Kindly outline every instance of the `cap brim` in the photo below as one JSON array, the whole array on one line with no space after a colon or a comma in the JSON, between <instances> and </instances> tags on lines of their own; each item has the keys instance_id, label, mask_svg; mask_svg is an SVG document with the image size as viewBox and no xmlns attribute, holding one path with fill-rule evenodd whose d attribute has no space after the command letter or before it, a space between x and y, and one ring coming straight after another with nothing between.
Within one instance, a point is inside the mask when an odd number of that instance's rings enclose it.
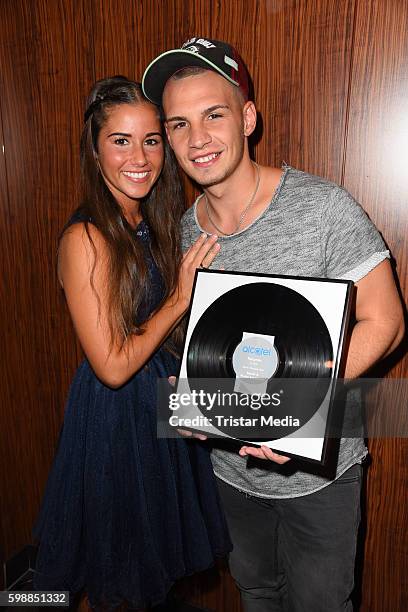
<instances>
[{"instance_id":1,"label":"cap brim","mask_svg":"<svg viewBox=\"0 0 408 612\"><path fill-rule=\"evenodd\" d=\"M230 76L209 60L191 51L180 49L176 49L165 52L156 58L149 64L144 73L142 80L142 88L145 96L155 104L160 105L162 100L162 94L167 80L175 73L183 68L190 66L202 67L207 69L214 70L233 84L239 87L239 83L231 78Z\"/></svg>"}]
</instances>

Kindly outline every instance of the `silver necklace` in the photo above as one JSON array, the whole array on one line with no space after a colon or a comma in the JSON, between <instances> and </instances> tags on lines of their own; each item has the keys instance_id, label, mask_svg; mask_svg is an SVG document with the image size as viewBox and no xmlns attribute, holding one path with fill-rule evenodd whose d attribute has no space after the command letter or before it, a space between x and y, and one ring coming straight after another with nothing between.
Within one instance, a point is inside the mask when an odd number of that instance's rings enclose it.
<instances>
[{"instance_id":1,"label":"silver necklace","mask_svg":"<svg viewBox=\"0 0 408 612\"><path fill-rule=\"evenodd\" d=\"M205 193L205 199L206 213L209 221L212 225L217 231L225 236L231 236L237 233L241 226L254 200L259 188L260 180L260 172L259 165L255 162L252 161L252 163L255 167L257 171L257 179L255 188L247 205L242 213L241 213L238 224L232 233L227 233L220 229L215 223L210 214L209 205L208 199Z\"/></svg>"}]
</instances>

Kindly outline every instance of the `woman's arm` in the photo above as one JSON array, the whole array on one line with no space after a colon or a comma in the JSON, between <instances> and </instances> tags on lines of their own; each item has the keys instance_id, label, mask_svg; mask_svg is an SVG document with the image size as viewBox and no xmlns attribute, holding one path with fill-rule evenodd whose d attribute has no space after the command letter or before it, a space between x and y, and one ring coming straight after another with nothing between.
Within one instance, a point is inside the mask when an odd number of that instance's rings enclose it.
<instances>
[{"instance_id":1,"label":"woman's arm","mask_svg":"<svg viewBox=\"0 0 408 612\"><path fill-rule=\"evenodd\" d=\"M58 269L59 279L65 293L69 310L81 345L97 376L107 385L113 388L120 387L136 372L142 367L184 315L188 307L196 268L204 262L208 267L219 250L215 235L208 238L201 236L184 255L180 269L178 286L174 294L168 298L162 307L144 325L145 332L141 335L131 334L122 346L118 338L114 338L112 346L108 321L107 275L108 267L108 250L104 239L98 230L92 224L87 225L96 250L96 257L83 223L78 223L71 226L62 237L59 250ZM94 264L93 288L91 284L91 275Z\"/></svg>"}]
</instances>

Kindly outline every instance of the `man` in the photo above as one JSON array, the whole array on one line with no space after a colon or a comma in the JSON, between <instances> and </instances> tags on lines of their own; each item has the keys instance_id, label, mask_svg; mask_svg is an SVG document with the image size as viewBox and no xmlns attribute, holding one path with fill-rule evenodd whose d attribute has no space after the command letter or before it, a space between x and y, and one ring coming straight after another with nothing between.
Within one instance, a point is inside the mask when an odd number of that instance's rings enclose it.
<instances>
[{"instance_id":1,"label":"man","mask_svg":"<svg viewBox=\"0 0 408 612\"><path fill-rule=\"evenodd\" d=\"M185 215L182 224L184 247L188 247L200 232L218 234L221 247L215 266L231 270L304 276L352 279L357 285L355 316L356 321L350 341L345 376L349 378L358 377L397 346L403 334L402 310L394 282L386 248L379 234L360 207L347 192L332 183L288 167L282 169L259 166L249 159L248 138L256 127L256 108L248 98L248 77L241 59L231 45L194 36L180 49L167 51L150 64L143 77L144 93L154 102L163 105L168 139L182 168L203 189L203 193ZM248 612L287 610L291 612L325 612L351 610L350 596L353 586L354 561L360 510L361 464L367 452L361 438L341 439L334 479L324 472L273 452L267 447L243 447L236 453L215 444L212 455L234 547L230 560L230 569L240 590L244 608Z\"/></svg>"}]
</instances>

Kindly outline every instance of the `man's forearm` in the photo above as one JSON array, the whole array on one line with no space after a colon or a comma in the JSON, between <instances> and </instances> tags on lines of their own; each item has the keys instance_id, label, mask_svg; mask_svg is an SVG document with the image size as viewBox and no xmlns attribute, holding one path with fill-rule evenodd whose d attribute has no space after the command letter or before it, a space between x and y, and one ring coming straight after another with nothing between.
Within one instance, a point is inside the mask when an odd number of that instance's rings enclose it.
<instances>
[{"instance_id":1,"label":"man's forearm","mask_svg":"<svg viewBox=\"0 0 408 612\"><path fill-rule=\"evenodd\" d=\"M350 342L345 372L345 378L356 378L362 375L380 360L392 352L399 345L404 333L404 328L402 319L398 318L394 320L378 322L378 321L363 320L358 322L353 329Z\"/></svg>"}]
</instances>

